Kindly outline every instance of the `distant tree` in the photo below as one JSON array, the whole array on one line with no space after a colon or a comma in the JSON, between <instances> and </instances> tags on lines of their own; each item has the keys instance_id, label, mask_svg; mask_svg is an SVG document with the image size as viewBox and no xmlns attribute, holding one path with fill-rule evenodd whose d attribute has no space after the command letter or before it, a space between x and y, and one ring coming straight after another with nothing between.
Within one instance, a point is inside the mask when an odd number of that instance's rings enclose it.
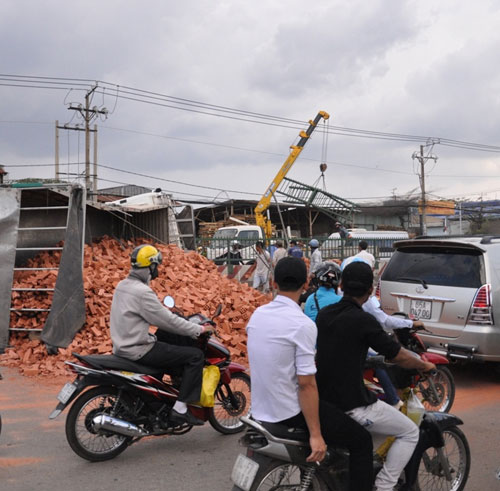
<instances>
[{"instance_id":1,"label":"distant tree","mask_svg":"<svg viewBox=\"0 0 500 491\"><path fill-rule=\"evenodd\" d=\"M477 203L463 203L463 214L465 219L469 222L470 226L470 232L473 234L484 234L490 232L490 228L489 221L486 215L486 207L481 196Z\"/></svg>"}]
</instances>

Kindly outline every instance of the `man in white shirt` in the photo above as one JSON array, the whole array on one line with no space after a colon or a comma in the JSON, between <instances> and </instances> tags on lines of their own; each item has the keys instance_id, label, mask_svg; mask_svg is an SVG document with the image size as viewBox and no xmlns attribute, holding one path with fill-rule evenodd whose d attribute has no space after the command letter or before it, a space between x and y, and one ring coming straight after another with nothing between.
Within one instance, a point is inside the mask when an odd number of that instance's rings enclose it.
<instances>
[{"instance_id":1,"label":"man in white shirt","mask_svg":"<svg viewBox=\"0 0 500 491\"><path fill-rule=\"evenodd\" d=\"M326 450L325 442L350 449L350 490L355 491L371 491L373 482L372 445L370 434L360 425L335 406L319 400L315 376L316 372L315 351L317 333L316 324L301 311L298 301L307 279L307 269L304 260L290 256L282 259L276 265L274 277L278 292L274 300L254 311L247 325L247 346L252 382L252 417L262 422L279 423L292 428L301 428L308 431L311 453L306 461L313 462L320 461L324 458Z\"/></svg>"},{"instance_id":2,"label":"man in white shirt","mask_svg":"<svg viewBox=\"0 0 500 491\"><path fill-rule=\"evenodd\" d=\"M381 308L379 300L376 297L372 296L362 305L363 310L374 316L385 330L390 330L404 328L423 328L425 324L421 321L413 320L395 316L390 316L384 312Z\"/></svg>"},{"instance_id":3,"label":"man in white shirt","mask_svg":"<svg viewBox=\"0 0 500 491\"><path fill-rule=\"evenodd\" d=\"M310 263L309 268L309 276L313 275L322 263L322 257L321 252L319 249L319 241L316 239L312 239L309 244L311 251Z\"/></svg>"},{"instance_id":4,"label":"man in white shirt","mask_svg":"<svg viewBox=\"0 0 500 491\"><path fill-rule=\"evenodd\" d=\"M372 269L373 270L375 266L375 258L371 253L367 252L368 244L366 241L363 240L359 242L358 246L359 252L353 257L358 257L362 259L370 265Z\"/></svg>"},{"instance_id":5,"label":"man in white shirt","mask_svg":"<svg viewBox=\"0 0 500 491\"><path fill-rule=\"evenodd\" d=\"M272 265L274 269L276 265L279 260L287 256L287 251L284 247L283 245L283 241L277 239L276 244L276 249L274 252L272 259Z\"/></svg>"},{"instance_id":6,"label":"man in white shirt","mask_svg":"<svg viewBox=\"0 0 500 491\"><path fill-rule=\"evenodd\" d=\"M255 246L257 254L256 257L256 268L254 273L253 282L253 288L258 289L266 293L269 291L269 278L271 270L271 257L268 251L264 249L264 245L262 241L258 241Z\"/></svg>"}]
</instances>

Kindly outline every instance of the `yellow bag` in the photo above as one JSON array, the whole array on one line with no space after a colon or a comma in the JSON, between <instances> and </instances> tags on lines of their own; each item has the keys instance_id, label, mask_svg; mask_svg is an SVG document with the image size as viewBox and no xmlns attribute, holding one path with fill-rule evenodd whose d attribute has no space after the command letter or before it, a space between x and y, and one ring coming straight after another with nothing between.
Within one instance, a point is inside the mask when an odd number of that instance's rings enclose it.
<instances>
[{"instance_id":1,"label":"yellow bag","mask_svg":"<svg viewBox=\"0 0 500 491\"><path fill-rule=\"evenodd\" d=\"M214 365L210 365L203 368L203 376L201 394L199 405L206 407L213 407L215 403L215 391L217 387L220 377L220 371L218 367Z\"/></svg>"}]
</instances>

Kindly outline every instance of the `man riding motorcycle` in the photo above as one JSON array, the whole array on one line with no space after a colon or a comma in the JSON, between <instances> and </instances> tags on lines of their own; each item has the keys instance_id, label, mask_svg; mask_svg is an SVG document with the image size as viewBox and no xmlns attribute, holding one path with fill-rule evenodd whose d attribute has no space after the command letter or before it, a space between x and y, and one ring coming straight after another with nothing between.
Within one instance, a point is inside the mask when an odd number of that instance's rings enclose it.
<instances>
[{"instance_id":1,"label":"man riding motorcycle","mask_svg":"<svg viewBox=\"0 0 500 491\"><path fill-rule=\"evenodd\" d=\"M383 468L376 477L375 486L378 491L392 490L414 450L419 438L419 431L415 423L393 407L379 400L364 386L363 371L368 349L372 348L403 368L412 368L424 371L436 369L434 364L422 361L389 337L374 317L362 310L362 305L370 296L373 290L373 273L371 267L363 262L353 262L343 269L340 286L345 294L342 300L321 310L316 319L318 330L317 357L317 380L320 399L325 400L339 407L370 432L395 436L395 440L388 454Z\"/></svg>"},{"instance_id":2,"label":"man riding motorcycle","mask_svg":"<svg viewBox=\"0 0 500 491\"><path fill-rule=\"evenodd\" d=\"M182 370L182 375L178 398L171 411L169 417L172 423L180 425L187 423L191 426L204 423L189 412L186 403L198 401L200 397L204 356L201 350L192 346L188 337L195 338L205 332L214 331L211 325L199 325L181 318L165 308L149 285L150 281L158 277L158 268L162 261L162 253L152 245L142 245L135 248L131 256L131 269L127 278L121 281L115 289L110 314L110 329L113 346L113 354L150 366L163 369L167 372L171 370ZM158 327L157 336L149 332L150 325Z\"/></svg>"},{"instance_id":3,"label":"man riding motorcycle","mask_svg":"<svg viewBox=\"0 0 500 491\"><path fill-rule=\"evenodd\" d=\"M252 383L252 417L264 424L279 424L287 427L290 434L300 430L309 432L311 451L308 462L322 461L326 451L326 443L347 448L350 453L350 490L355 491L367 491L372 489L372 444L370 434L338 408L324 401L319 401L315 377L316 367L315 363L316 327L313 321L303 314L298 303L303 288L307 280L307 269L302 259L294 257L285 257L276 264L274 280L278 288L278 293L274 300L256 309L249 320L247 327L247 344Z\"/></svg>"}]
</instances>

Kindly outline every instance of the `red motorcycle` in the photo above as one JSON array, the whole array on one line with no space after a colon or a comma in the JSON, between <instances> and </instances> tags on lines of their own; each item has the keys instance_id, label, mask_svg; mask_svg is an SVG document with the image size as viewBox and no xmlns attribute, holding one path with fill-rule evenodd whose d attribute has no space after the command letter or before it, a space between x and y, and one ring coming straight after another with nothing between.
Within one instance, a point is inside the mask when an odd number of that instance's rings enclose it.
<instances>
[{"instance_id":1,"label":"red motorcycle","mask_svg":"<svg viewBox=\"0 0 500 491\"><path fill-rule=\"evenodd\" d=\"M402 328L393 330L394 335L403 347L419 355L425 361L436 364L436 370L431 374L424 377L415 372L414 377L414 382L417 393L421 399L424 406L428 411L449 412L453 404L455 396L455 384L453 376L451 372L447 367L449 360L440 354L428 352L423 342L418 334L419 330L427 331L425 328ZM370 387L373 390L383 399L383 390L375 376L372 370L365 370L365 379L371 384ZM399 373L398 367L394 367L394 371L389 370L389 375L393 378L397 378Z\"/></svg>"},{"instance_id":2,"label":"red motorcycle","mask_svg":"<svg viewBox=\"0 0 500 491\"><path fill-rule=\"evenodd\" d=\"M72 404L67 417L65 429L68 443L76 454L89 461L102 461L114 458L132 444L147 436L180 435L193 429L188 425L174 426L169 420L169 413L178 396L178 377L170 375L170 381L163 381L163 372L114 355L93 355L83 356L73 353L79 362L65 362L77 376L73 382L65 384L57 397L60 402L48 418L54 419L68 406ZM219 433L228 434L240 432L245 428L239 417L250 414L250 379L244 366L231 361L229 350L207 333L199 336L199 348L205 353L205 365L216 365L220 371L220 378L215 393L215 407L203 407L194 404L188 405L192 414L203 421L208 421ZM211 320L199 313L184 318L201 324L213 321L221 312L221 304Z\"/></svg>"}]
</instances>

